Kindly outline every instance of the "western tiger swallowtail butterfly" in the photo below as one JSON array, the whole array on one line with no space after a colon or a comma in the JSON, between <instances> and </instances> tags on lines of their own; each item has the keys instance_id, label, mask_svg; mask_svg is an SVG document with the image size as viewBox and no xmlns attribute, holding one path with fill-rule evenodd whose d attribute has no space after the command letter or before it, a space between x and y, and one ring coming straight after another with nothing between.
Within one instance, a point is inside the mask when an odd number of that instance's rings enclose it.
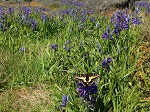
<instances>
[{"instance_id":1,"label":"western tiger swallowtail butterfly","mask_svg":"<svg viewBox=\"0 0 150 112\"><path fill-rule=\"evenodd\" d=\"M99 77L99 75L97 74L81 74L77 76L75 76L75 80L76 79L81 82L84 86L90 86L94 83L95 79Z\"/></svg>"}]
</instances>

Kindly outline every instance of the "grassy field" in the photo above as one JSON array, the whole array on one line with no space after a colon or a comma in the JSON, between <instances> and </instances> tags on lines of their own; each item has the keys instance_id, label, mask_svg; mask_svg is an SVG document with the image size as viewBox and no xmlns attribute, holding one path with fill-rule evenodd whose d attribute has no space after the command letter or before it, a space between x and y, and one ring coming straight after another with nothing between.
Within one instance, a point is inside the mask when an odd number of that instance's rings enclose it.
<instances>
[{"instance_id":1,"label":"grassy field","mask_svg":"<svg viewBox=\"0 0 150 112\"><path fill-rule=\"evenodd\" d=\"M0 8L0 111L5 112L55 112L59 111L68 112L146 112L150 111L150 32L150 17L149 13L145 14L146 10L140 7L141 11L137 10L133 12L126 12L126 10L120 11L116 11L114 15L112 13L111 17L103 16L94 12L93 10L87 8L86 5L80 2L76 3L75 0L73 3L69 2L65 3L63 9L56 13L52 13L48 15L44 13L44 9L39 9L34 10L29 7L21 7L19 4L15 10L10 8L6 9ZM96 85L81 86L79 82L74 79L74 77L79 74L98 74L99 76L93 83Z\"/></svg>"}]
</instances>

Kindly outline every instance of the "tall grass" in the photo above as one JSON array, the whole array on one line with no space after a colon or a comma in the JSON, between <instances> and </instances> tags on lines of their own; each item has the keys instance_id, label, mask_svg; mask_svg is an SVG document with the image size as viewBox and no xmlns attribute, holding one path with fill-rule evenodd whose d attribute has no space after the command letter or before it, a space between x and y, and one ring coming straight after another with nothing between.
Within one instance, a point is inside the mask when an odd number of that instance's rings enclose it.
<instances>
[{"instance_id":1,"label":"tall grass","mask_svg":"<svg viewBox=\"0 0 150 112\"><path fill-rule=\"evenodd\" d=\"M141 27L132 25L126 30L122 30L119 35L113 35L113 39L103 39L102 36L109 26L111 31L113 30L114 26L107 17L102 17L96 14L88 14L88 10L78 10L82 13L72 12L76 10L69 10L68 14L63 13L62 16L56 14L50 15L45 15L41 10L33 11L27 8L26 9L20 7L12 14L8 14L4 11L1 15L0 48L1 53L0 56L0 78L0 88L1 94L0 107L1 111L59 111L63 110L67 112L83 112L87 110L87 108L82 102L76 90L77 86L74 78L74 74L91 73L96 73L100 75L97 86L99 91L94 110L96 112L123 112L148 111L148 107L140 108L139 104L142 91L141 91L138 83L133 79L135 72L139 71L142 68L137 68L137 62L140 54L138 46L140 42L138 37L141 32ZM35 104L36 100L29 104L29 100L33 98L29 97L27 98L28 100L18 100L18 96L11 93L9 94L10 90L17 91L18 89L22 92L22 88L29 88L38 89L47 92L50 103L43 103L43 99L45 101L44 93L42 94L44 98ZM69 100L65 108L58 108L61 101L61 97L64 93L69 95ZM107 57L113 58L110 64L110 69L108 70L102 67L101 62ZM54 49L50 46L57 43L58 48ZM30 14L25 14L27 10ZM45 18L41 19L42 14ZM26 93L30 93L29 89ZM24 104L24 108L20 106ZM16 101L15 103L11 101Z\"/></svg>"}]
</instances>

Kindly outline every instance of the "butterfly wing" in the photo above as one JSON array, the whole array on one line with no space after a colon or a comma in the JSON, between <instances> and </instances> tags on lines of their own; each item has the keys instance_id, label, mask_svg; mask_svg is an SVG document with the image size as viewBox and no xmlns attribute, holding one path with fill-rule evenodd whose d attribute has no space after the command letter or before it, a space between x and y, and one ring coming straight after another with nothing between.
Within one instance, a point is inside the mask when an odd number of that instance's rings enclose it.
<instances>
[{"instance_id":1,"label":"butterfly wing","mask_svg":"<svg viewBox=\"0 0 150 112\"><path fill-rule=\"evenodd\" d=\"M85 74L82 74L75 76L75 80L76 79L80 82L85 86L87 81L86 80L86 75Z\"/></svg>"},{"instance_id":2,"label":"butterfly wing","mask_svg":"<svg viewBox=\"0 0 150 112\"><path fill-rule=\"evenodd\" d=\"M92 85L95 79L99 77L99 75L91 74L93 75L87 74L82 74L78 76L75 76L75 79L79 80L84 86L88 86Z\"/></svg>"},{"instance_id":3,"label":"butterfly wing","mask_svg":"<svg viewBox=\"0 0 150 112\"><path fill-rule=\"evenodd\" d=\"M99 75L94 75L96 76L90 76L89 78L89 82L96 80L95 79L99 77Z\"/></svg>"},{"instance_id":4,"label":"butterfly wing","mask_svg":"<svg viewBox=\"0 0 150 112\"><path fill-rule=\"evenodd\" d=\"M93 76L89 76L87 83L88 86L91 86L94 82L96 79L97 77L98 79L99 75L91 75Z\"/></svg>"},{"instance_id":5,"label":"butterfly wing","mask_svg":"<svg viewBox=\"0 0 150 112\"><path fill-rule=\"evenodd\" d=\"M86 77L84 76L75 76L75 79L85 82L86 82Z\"/></svg>"}]
</instances>

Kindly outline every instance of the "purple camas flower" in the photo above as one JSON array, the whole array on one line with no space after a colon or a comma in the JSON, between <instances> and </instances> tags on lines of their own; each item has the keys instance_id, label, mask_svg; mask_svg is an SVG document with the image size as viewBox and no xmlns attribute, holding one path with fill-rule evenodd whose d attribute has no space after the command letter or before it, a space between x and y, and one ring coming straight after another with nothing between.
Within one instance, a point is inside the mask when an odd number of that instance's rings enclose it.
<instances>
[{"instance_id":1,"label":"purple camas flower","mask_svg":"<svg viewBox=\"0 0 150 112\"><path fill-rule=\"evenodd\" d=\"M0 18L4 13L3 8L0 7Z\"/></svg>"},{"instance_id":2,"label":"purple camas flower","mask_svg":"<svg viewBox=\"0 0 150 112\"><path fill-rule=\"evenodd\" d=\"M141 23L140 18L139 18L134 15L133 15L131 24L135 25L139 25Z\"/></svg>"},{"instance_id":3,"label":"purple camas flower","mask_svg":"<svg viewBox=\"0 0 150 112\"><path fill-rule=\"evenodd\" d=\"M93 84L89 86L87 84L86 86L81 83L78 84L78 86L77 91L79 92L80 98L81 96L84 100L91 101L93 100L91 96L92 95L97 93L98 91L98 89L96 83L94 82Z\"/></svg>"},{"instance_id":4,"label":"purple camas flower","mask_svg":"<svg viewBox=\"0 0 150 112\"><path fill-rule=\"evenodd\" d=\"M106 31L102 36L103 39L105 39L109 38L109 35Z\"/></svg>"},{"instance_id":5,"label":"purple camas flower","mask_svg":"<svg viewBox=\"0 0 150 112\"><path fill-rule=\"evenodd\" d=\"M31 9L27 7L24 7L22 8L26 17L27 16L30 14L31 14Z\"/></svg>"},{"instance_id":6,"label":"purple camas flower","mask_svg":"<svg viewBox=\"0 0 150 112\"><path fill-rule=\"evenodd\" d=\"M107 59L107 63L110 63L112 60L112 58L108 57Z\"/></svg>"},{"instance_id":7,"label":"purple camas flower","mask_svg":"<svg viewBox=\"0 0 150 112\"><path fill-rule=\"evenodd\" d=\"M125 30L129 28L130 19L130 15L128 14L128 10L124 11L126 12L122 12L119 10L118 9L117 13L113 14L113 16L111 18L111 23L115 24L114 25L114 29L113 33L119 35L122 30Z\"/></svg>"},{"instance_id":8,"label":"purple camas flower","mask_svg":"<svg viewBox=\"0 0 150 112\"><path fill-rule=\"evenodd\" d=\"M110 27L109 25L106 29L106 31L102 36L103 40L104 39L110 38L108 39L113 40L112 33L110 31Z\"/></svg>"},{"instance_id":9,"label":"purple camas flower","mask_svg":"<svg viewBox=\"0 0 150 112\"><path fill-rule=\"evenodd\" d=\"M135 5L138 9L145 9L146 10L146 14L150 13L150 3L149 3L146 1L137 1L136 0Z\"/></svg>"},{"instance_id":10,"label":"purple camas flower","mask_svg":"<svg viewBox=\"0 0 150 112\"><path fill-rule=\"evenodd\" d=\"M149 4L147 1L137 1L135 2L135 6L136 6L140 8L145 8L149 6L150 6L150 2Z\"/></svg>"},{"instance_id":11,"label":"purple camas flower","mask_svg":"<svg viewBox=\"0 0 150 112\"><path fill-rule=\"evenodd\" d=\"M25 48L22 46L20 49L20 51L25 52Z\"/></svg>"},{"instance_id":12,"label":"purple camas flower","mask_svg":"<svg viewBox=\"0 0 150 112\"><path fill-rule=\"evenodd\" d=\"M14 13L14 10L12 8L8 8L7 14L8 13L10 15Z\"/></svg>"},{"instance_id":13,"label":"purple camas flower","mask_svg":"<svg viewBox=\"0 0 150 112\"><path fill-rule=\"evenodd\" d=\"M97 84L96 82L92 82L98 77L100 76L88 76L88 75L87 73L85 77L83 74L83 77L84 77L82 81L81 80L82 78L77 76L74 78L78 79L78 84L77 82L78 87L77 90L79 94L80 98L81 96L82 102L82 103L86 105L88 110L93 110L94 108L95 107L98 90Z\"/></svg>"},{"instance_id":14,"label":"purple camas flower","mask_svg":"<svg viewBox=\"0 0 150 112\"><path fill-rule=\"evenodd\" d=\"M58 48L58 44L53 44L49 47L51 47L51 50L52 48L55 52Z\"/></svg>"},{"instance_id":15,"label":"purple camas flower","mask_svg":"<svg viewBox=\"0 0 150 112\"><path fill-rule=\"evenodd\" d=\"M62 98L62 104L61 102L60 107L66 107L66 105L69 100L69 95L64 95L63 93Z\"/></svg>"},{"instance_id":16,"label":"purple camas flower","mask_svg":"<svg viewBox=\"0 0 150 112\"><path fill-rule=\"evenodd\" d=\"M112 58L108 57L106 57L103 61L102 59L101 66L107 70L111 69L110 68L110 64L112 60Z\"/></svg>"},{"instance_id":17,"label":"purple camas flower","mask_svg":"<svg viewBox=\"0 0 150 112\"><path fill-rule=\"evenodd\" d=\"M121 29L119 29L119 27L115 24L114 23L114 28L113 33L117 35L119 35L121 31Z\"/></svg>"},{"instance_id":18,"label":"purple camas flower","mask_svg":"<svg viewBox=\"0 0 150 112\"><path fill-rule=\"evenodd\" d=\"M44 22L48 19L47 15L43 14L42 13L41 18L43 21Z\"/></svg>"},{"instance_id":19,"label":"purple camas flower","mask_svg":"<svg viewBox=\"0 0 150 112\"><path fill-rule=\"evenodd\" d=\"M31 24L31 29L35 29L38 23L37 22L35 19L32 19L30 20Z\"/></svg>"}]
</instances>

